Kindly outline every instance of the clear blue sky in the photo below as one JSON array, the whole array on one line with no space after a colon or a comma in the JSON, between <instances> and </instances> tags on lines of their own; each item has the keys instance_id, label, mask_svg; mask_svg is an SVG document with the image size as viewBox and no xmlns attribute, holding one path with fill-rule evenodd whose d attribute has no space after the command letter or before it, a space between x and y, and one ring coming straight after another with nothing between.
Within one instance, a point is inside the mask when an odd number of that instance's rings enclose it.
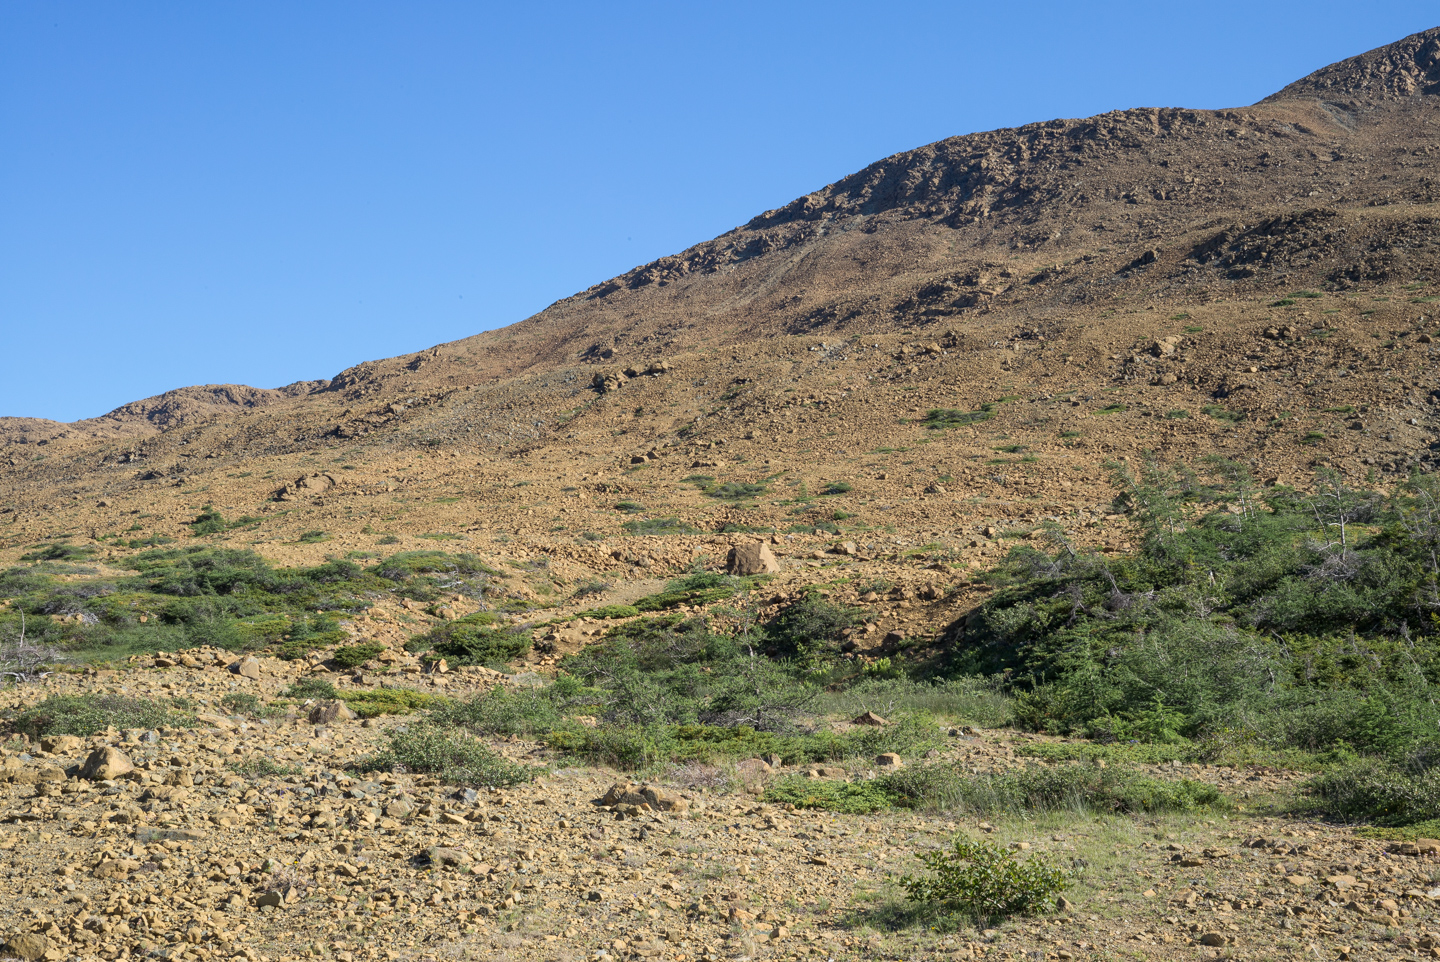
<instances>
[{"instance_id":1,"label":"clear blue sky","mask_svg":"<svg viewBox=\"0 0 1440 962\"><path fill-rule=\"evenodd\" d=\"M9 2L0 18L0 415L79 419L184 384L235 382L265 387L331 375L362 360L404 353L517 321L586 286L729 229L894 152L960 133L1134 106L1224 107L1251 103L1318 67L1440 23L1440 11L1419 2L1112 3L742 2L716 3L246 2Z\"/></svg>"}]
</instances>

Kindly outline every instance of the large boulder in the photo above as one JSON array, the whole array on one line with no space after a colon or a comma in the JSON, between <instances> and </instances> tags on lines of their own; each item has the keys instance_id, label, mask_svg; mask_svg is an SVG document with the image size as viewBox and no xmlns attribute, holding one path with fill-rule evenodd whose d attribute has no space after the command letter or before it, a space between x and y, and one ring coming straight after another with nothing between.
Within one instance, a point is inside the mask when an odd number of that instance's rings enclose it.
<instances>
[{"instance_id":1,"label":"large boulder","mask_svg":"<svg viewBox=\"0 0 1440 962\"><path fill-rule=\"evenodd\" d=\"M341 700L333 700L314 705L308 714L308 720L314 725L332 725L339 721L352 720L358 716Z\"/></svg>"},{"instance_id":2,"label":"large boulder","mask_svg":"<svg viewBox=\"0 0 1440 962\"><path fill-rule=\"evenodd\" d=\"M80 771L80 777L92 781L113 780L133 771L134 767L128 757L113 745L94 750L87 758Z\"/></svg>"},{"instance_id":3,"label":"large boulder","mask_svg":"<svg viewBox=\"0 0 1440 962\"><path fill-rule=\"evenodd\" d=\"M230 671L240 676L254 680L261 679L261 664L258 659L253 656L246 657L230 665Z\"/></svg>"},{"instance_id":4,"label":"large boulder","mask_svg":"<svg viewBox=\"0 0 1440 962\"><path fill-rule=\"evenodd\" d=\"M647 784L638 786L628 782L618 782L613 784L601 798L595 800L595 804L619 808L633 807L637 809L679 813L687 811L689 807L688 801L681 797Z\"/></svg>"},{"instance_id":5,"label":"large boulder","mask_svg":"<svg viewBox=\"0 0 1440 962\"><path fill-rule=\"evenodd\" d=\"M732 546L727 557L727 570L731 575L746 576L764 574L774 574L780 571L780 564L765 542L757 541Z\"/></svg>"},{"instance_id":6,"label":"large boulder","mask_svg":"<svg viewBox=\"0 0 1440 962\"><path fill-rule=\"evenodd\" d=\"M0 954L29 962L42 959L51 946L49 940L45 935L37 933L26 933L11 936L5 944L0 949Z\"/></svg>"}]
</instances>

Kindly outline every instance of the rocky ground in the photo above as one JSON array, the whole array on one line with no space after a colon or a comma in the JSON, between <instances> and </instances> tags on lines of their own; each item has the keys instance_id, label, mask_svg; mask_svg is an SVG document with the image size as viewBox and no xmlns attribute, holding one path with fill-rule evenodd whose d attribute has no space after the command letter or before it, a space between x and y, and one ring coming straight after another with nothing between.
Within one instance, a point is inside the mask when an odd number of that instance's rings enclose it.
<instances>
[{"instance_id":1,"label":"rocky ground","mask_svg":"<svg viewBox=\"0 0 1440 962\"><path fill-rule=\"evenodd\" d=\"M406 718L350 720L297 703L283 716L258 720L220 715L208 704L239 690L270 700L296 677L294 664L262 660L247 678L233 661L201 651L174 665L60 675L6 694L9 709L66 691L190 697L199 704L200 727L106 732L88 740L65 736L0 748L0 839L11 906L9 952L24 959L113 958L157 953L164 958L508 959L1085 958L1440 958L1440 842L1402 846L1358 837L1342 827L1276 815L1295 774L1196 766L1154 766L1153 774L1209 780L1243 803L1231 813L1200 818L1048 815L986 821L907 812L844 816L765 804L754 793L778 773L759 760L724 768L691 765L660 773L639 806L624 774L569 766L532 743L503 739L492 746L515 761L551 767L533 784L501 790L460 789L426 777L357 771L353 763L376 749L384 729ZM896 880L917 867L916 853L946 845L956 832L982 835L1078 870L1055 914L947 934L891 924L903 909ZM1033 762L1018 755L1032 735L955 728L939 757L981 773ZM870 771L816 773L863 779Z\"/></svg>"}]
</instances>

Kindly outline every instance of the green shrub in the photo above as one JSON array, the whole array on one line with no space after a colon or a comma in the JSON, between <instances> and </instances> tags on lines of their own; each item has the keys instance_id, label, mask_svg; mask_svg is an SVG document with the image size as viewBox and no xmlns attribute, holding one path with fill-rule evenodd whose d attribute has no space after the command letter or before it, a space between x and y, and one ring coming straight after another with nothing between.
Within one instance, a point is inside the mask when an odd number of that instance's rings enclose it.
<instances>
[{"instance_id":1,"label":"green shrub","mask_svg":"<svg viewBox=\"0 0 1440 962\"><path fill-rule=\"evenodd\" d=\"M499 628L490 626L495 616L489 613L479 613L443 625L424 635L418 636L407 646L415 650L429 649L438 658L444 658L458 665L498 665L522 657L530 651L533 641L530 629L520 626Z\"/></svg>"},{"instance_id":2,"label":"green shrub","mask_svg":"<svg viewBox=\"0 0 1440 962\"><path fill-rule=\"evenodd\" d=\"M850 493L853 489L852 484L842 481L828 483L819 493L823 496L836 496Z\"/></svg>"},{"instance_id":3,"label":"green shrub","mask_svg":"<svg viewBox=\"0 0 1440 962\"><path fill-rule=\"evenodd\" d=\"M193 534L198 537L223 532L228 528L228 524L222 516L212 507L207 505L196 518L189 523Z\"/></svg>"},{"instance_id":4,"label":"green shrub","mask_svg":"<svg viewBox=\"0 0 1440 962\"><path fill-rule=\"evenodd\" d=\"M257 696L244 692L234 692L223 696L220 700L221 707L228 713L238 715L258 716L264 713L264 705Z\"/></svg>"},{"instance_id":5,"label":"green shrub","mask_svg":"<svg viewBox=\"0 0 1440 962\"><path fill-rule=\"evenodd\" d=\"M405 688L384 687L357 691L338 692L338 697L361 718L370 718L382 715L401 715L445 704L448 700L440 696Z\"/></svg>"},{"instance_id":6,"label":"green shrub","mask_svg":"<svg viewBox=\"0 0 1440 962\"><path fill-rule=\"evenodd\" d=\"M283 697L303 700L307 699L332 700L339 698L339 692L332 683L323 679L313 678L299 678L282 693Z\"/></svg>"},{"instance_id":7,"label":"green shrub","mask_svg":"<svg viewBox=\"0 0 1440 962\"><path fill-rule=\"evenodd\" d=\"M376 657L386 650L384 645L376 643L364 643L366 644L344 645L337 648L331 659L342 669L351 669L356 668Z\"/></svg>"},{"instance_id":8,"label":"green shrub","mask_svg":"<svg viewBox=\"0 0 1440 962\"><path fill-rule=\"evenodd\" d=\"M768 487L763 483L755 483L731 481L722 483L705 491L706 495L713 498L730 501L741 501L760 496L768 491Z\"/></svg>"},{"instance_id":9,"label":"green shrub","mask_svg":"<svg viewBox=\"0 0 1440 962\"><path fill-rule=\"evenodd\" d=\"M1188 812L1225 806L1224 797L1212 786L1188 780L1176 781L1148 778L1125 770L1084 765L1036 766L988 775L965 775L951 766L935 765L910 768L882 777L880 786L895 798L896 804L929 810L970 812L983 815L1020 814L1054 811L1120 813Z\"/></svg>"},{"instance_id":10,"label":"green shrub","mask_svg":"<svg viewBox=\"0 0 1440 962\"><path fill-rule=\"evenodd\" d=\"M432 774L449 784L477 787L507 787L530 781L543 770L519 765L500 756L462 729L439 726L423 721L388 732L389 745L382 751L359 761L356 766L360 771L383 771Z\"/></svg>"},{"instance_id":11,"label":"green shrub","mask_svg":"<svg viewBox=\"0 0 1440 962\"><path fill-rule=\"evenodd\" d=\"M638 536L648 536L690 534L701 533L699 529L675 517L660 518L634 519L625 522L620 526L625 533Z\"/></svg>"},{"instance_id":12,"label":"green shrub","mask_svg":"<svg viewBox=\"0 0 1440 962\"><path fill-rule=\"evenodd\" d=\"M825 779L812 779L797 774L778 779L767 786L763 800L776 804L792 804L801 809L815 809L846 814L866 814L891 808L895 798L874 780L851 783Z\"/></svg>"},{"instance_id":13,"label":"green shrub","mask_svg":"<svg viewBox=\"0 0 1440 962\"><path fill-rule=\"evenodd\" d=\"M1440 818L1440 769L1414 765L1408 767L1384 760L1369 758L1338 766L1322 773L1307 783L1306 789L1326 814L1350 820L1363 820L1386 826L1404 826ZM1433 746L1427 754L1435 754Z\"/></svg>"},{"instance_id":14,"label":"green shrub","mask_svg":"<svg viewBox=\"0 0 1440 962\"><path fill-rule=\"evenodd\" d=\"M277 763L270 759L262 756L253 756L242 762L232 763L229 767L238 774L251 778L280 777L299 775L304 773L303 768L297 765L289 765Z\"/></svg>"},{"instance_id":15,"label":"green shrub","mask_svg":"<svg viewBox=\"0 0 1440 962\"><path fill-rule=\"evenodd\" d=\"M981 924L1017 915L1029 915L1053 907L1056 897L1069 883L1069 876L1042 855L1034 855L1022 860L1014 853L989 842L958 836L949 849L917 853L919 860L933 875L919 877L906 875L900 881L910 899L931 912L957 915Z\"/></svg>"},{"instance_id":16,"label":"green shrub","mask_svg":"<svg viewBox=\"0 0 1440 962\"><path fill-rule=\"evenodd\" d=\"M88 737L109 728L124 729L129 728L194 727L194 716L159 701L118 695L103 694L99 695L51 696L16 716L10 724L10 730L37 738L52 735L72 735Z\"/></svg>"},{"instance_id":17,"label":"green shrub","mask_svg":"<svg viewBox=\"0 0 1440 962\"><path fill-rule=\"evenodd\" d=\"M302 533L297 537L297 542L303 544L314 544L323 542L329 540L328 534L322 530L310 530Z\"/></svg>"},{"instance_id":18,"label":"green shrub","mask_svg":"<svg viewBox=\"0 0 1440 962\"><path fill-rule=\"evenodd\" d=\"M644 505L631 501L621 501L615 504L615 510L625 513L639 513L645 510Z\"/></svg>"},{"instance_id":19,"label":"green shrub","mask_svg":"<svg viewBox=\"0 0 1440 962\"><path fill-rule=\"evenodd\" d=\"M587 618L608 620L635 617L641 613L637 607L629 605L607 605L599 608L591 609L576 613L572 618Z\"/></svg>"},{"instance_id":20,"label":"green shrub","mask_svg":"<svg viewBox=\"0 0 1440 962\"><path fill-rule=\"evenodd\" d=\"M923 421L925 427L934 430L940 430L983 422L994 417L997 405L993 403L985 403L976 411L964 411L956 409L933 409L928 412Z\"/></svg>"}]
</instances>

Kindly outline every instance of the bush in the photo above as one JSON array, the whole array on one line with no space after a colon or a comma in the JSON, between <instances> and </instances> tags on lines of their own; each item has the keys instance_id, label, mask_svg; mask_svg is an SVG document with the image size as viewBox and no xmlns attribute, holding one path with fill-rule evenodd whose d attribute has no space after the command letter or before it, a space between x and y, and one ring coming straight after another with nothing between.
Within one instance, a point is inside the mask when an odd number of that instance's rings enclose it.
<instances>
[{"instance_id":1,"label":"bush","mask_svg":"<svg viewBox=\"0 0 1440 962\"><path fill-rule=\"evenodd\" d=\"M428 647L436 658L444 658L458 665L498 665L522 657L530 651L533 641L530 630L523 626L498 628L489 626L495 616L483 612L445 624L422 636L417 636L409 647L421 649Z\"/></svg>"},{"instance_id":2,"label":"bush","mask_svg":"<svg viewBox=\"0 0 1440 962\"><path fill-rule=\"evenodd\" d=\"M997 405L993 403L985 403L976 411L964 411L956 409L933 409L928 412L923 422L925 427L934 430L940 430L983 422L994 417Z\"/></svg>"},{"instance_id":3,"label":"bush","mask_svg":"<svg viewBox=\"0 0 1440 962\"><path fill-rule=\"evenodd\" d=\"M443 697L411 689L385 687L374 689L340 692L337 696L361 718L370 718L388 714L400 715L445 704L448 700Z\"/></svg>"},{"instance_id":4,"label":"bush","mask_svg":"<svg viewBox=\"0 0 1440 962\"><path fill-rule=\"evenodd\" d=\"M1018 814L1057 811L1127 814L1194 811L1225 806L1224 797L1212 786L1190 780L1172 781L1151 778L1123 770L1083 765L1036 766L988 775L966 775L949 766L935 765L907 769L880 778L881 786L902 806L932 810L969 812L983 815Z\"/></svg>"},{"instance_id":5,"label":"bush","mask_svg":"<svg viewBox=\"0 0 1440 962\"><path fill-rule=\"evenodd\" d=\"M343 645L337 648L331 659L340 667L346 669L355 669L386 651L384 645L372 643L352 645Z\"/></svg>"},{"instance_id":6,"label":"bush","mask_svg":"<svg viewBox=\"0 0 1440 962\"><path fill-rule=\"evenodd\" d=\"M637 607L630 605L622 605L614 604L579 612L571 617L575 619L584 618L607 620L628 618L637 616L641 613Z\"/></svg>"},{"instance_id":7,"label":"bush","mask_svg":"<svg viewBox=\"0 0 1440 962\"><path fill-rule=\"evenodd\" d=\"M846 631L857 623L860 611L843 607L815 595L809 595L787 605L764 627L768 650L775 657L795 660L810 669L819 669L839 655Z\"/></svg>"},{"instance_id":8,"label":"bush","mask_svg":"<svg viewBox=\"0 0 1440 962\"><path fill-rule=\"evenodd\" d=\"M108 728L124 729L129 728L192 727L196 724L193 715L180 711L165 703L146 699L107 694L103 695L51 696L21 713L10 723L10 730L36 738L52 735L71 735L89 737Z\"/></svg>"},{"instance_id":9,"label":"bush","mask_svg":"<svg viewBox=\"0 0 1440 962\"><path fill-rule=\"evenodd\" d=\"M283 697L302 700L307 699L332 700L339 698L339 693L332 683L323 679L309 678L302 678L295 681L282 693Z\"/></svg>"},{"instance_id":10,"label":"bush","mask_svg":"<svg viewBox=\"0 0 1440 962\"><path fill-rule=\"evenodd\" d=\"M1425 767L1424 762L1407 767L1379 759L1362 759L1326 771L1306 784L1306 791L1316 799L1326 814L1352 820L1364 820L1387 826L1405 826L1440 818L1440 769Z\"/></svg>"},{"instance_id":11,"label":"bush","mask_svg":"<svg viewBox=\"0 0 1440 962\"><path fill-rule=\"evenodd\" d=\"M848 493L853 490L853 486L847 482L841 481L828 483L819 493L823 496L836 496Z\"/></svg>"},{"instance_id":12,"label":"bush","mask_svg":"<svg viewBox=\"0 0 1440 962\"><path fill-rule=\"evenodd\" d=\"M768 487L763 483L754 483L730 481L719 484L705 491L706 495L713 498L730 501L741 501L760 496L768 491Z\"/></svg>"},{"instance_id":13,"label":"bush","mask_svg":"<svg viewBox=\"0 0 1440 962\"><path fill-rule=\"evenodd\" d=\"M1053 906L1056 896L1068 886L1068 875L1040 854L1021 860L1012 852L985 841L970 840L962 836L955 839L950 849L918 853L920 862L934 874L930 877L904 876L900 882L911 900L934 912L958 915L982 924L1017 915L1029 915Z\"/></svg>"},{"instance_id":14,"label":"bush","mask_svg":"<svg viewBox=\"0 0 1440 962\"><path fill-rule=\"evenodd\" d=\"M383 771L434 774L449 784L477 787L506 787L524 783L533 779L542 770L519 765L500 756L461 729L422 722L389 732L389 744L386 750L357 762L360 771Z\"/></svg>"},{"instance_id":15,"label":"bush","mask_svg":"<svg viewBox=\"0 0 1440 962\"><path fill-rule=\"evenodd\" d=\"M764 800L776 804L792 804L801 809L814 809L849 814L864 814L889 809L896 799L875 780L851 783L824 779L813 779L798 775L790 775L772 782L765 791Z\"/></svg>"},{"instance_id":16,"label":"bush","mask_svg":"<svg viewBox=\"0 0 1440 962\"><path fill-rule=\"evenodd\" d=\"M230 714L239 715L258 716L264 712L264 705L257 696L249 693L235 692L223 696L220 700L221 707Z\"/></svg>"}]
</instances>

